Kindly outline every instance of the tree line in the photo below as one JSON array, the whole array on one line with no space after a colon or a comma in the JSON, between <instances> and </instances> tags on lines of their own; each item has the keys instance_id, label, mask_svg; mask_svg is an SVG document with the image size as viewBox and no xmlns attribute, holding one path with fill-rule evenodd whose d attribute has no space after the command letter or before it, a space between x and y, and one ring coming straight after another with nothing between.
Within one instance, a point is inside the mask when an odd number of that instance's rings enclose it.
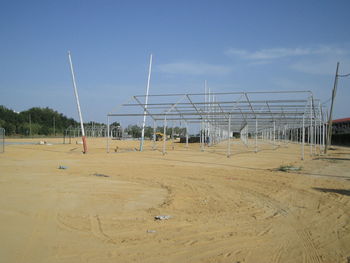
<instances>
[{"instance_id":1,"label":"tree line","mask_svg":"<svg viewBox=\"0 0 350 263\"><path fill-rule=\"evenodd\" d=\"M69 118L58 112L54 110L47 107L46 108L34 107L22 112L16 112L4 106L0 105L0 127L5 129L7 135L21 135L25 136L32 135L44 135L63 134L64 130L65 129L70 126L76 126L79 124L73 118Z\"/></svg>"},{"instance_id":2,"label":"tree line","mask_svg":"<svg viewBox=\"0 0 350 263\"><path fill-rule=\"evenodd\" d=\"M4 128L6 132L6 135L11 136L17 135L22 136L33 136L37 135L48 136L57 135L61 136L68 127L75 127L79 128L80 124L72 118L69 118L58 112L50 108L46 107L47 108L34 107L22 112L17 112L2 105L0 105L0 127ZM134 138L141 138L142 127L135 125L130 125L123 130L123 131ZM174 127L167 127L167 135L176 135L185 136L186 128ZM145 137L152 138L153 134L153 128L149 126L145 126ZM107 125L103 123L93 122L89 122L84 124L84 126L94 126L94 127ZM156 132L163 133L163 127L157 127ZM120 126L119 122L115 122L110 125L113 126Z\"/></svg>"}]
</instances>

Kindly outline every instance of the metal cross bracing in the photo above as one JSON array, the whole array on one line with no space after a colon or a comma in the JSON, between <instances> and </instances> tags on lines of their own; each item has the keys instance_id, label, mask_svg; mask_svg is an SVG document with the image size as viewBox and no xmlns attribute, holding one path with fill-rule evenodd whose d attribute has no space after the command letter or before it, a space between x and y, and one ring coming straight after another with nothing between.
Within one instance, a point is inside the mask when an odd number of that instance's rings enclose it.
<instances>
[{"instance_id":1,"label":"metal cross bracing","mask_svg":"<svg viewBox=\"0 0 350 263\"><path fill-rule=\"evenodd\" d=\"M197 126L200 136L201 151L208 146L213 146L225 140L231 143L229 139L234 133L243 134L243 142L248 145L255 140L255 151L258 152L258 141L267 140L275 145L282 142L296 142L302 144L302 160L304 156L304 143L310 144L310 154L321 153L324 148L324 143L326 119L320 101L315 99L311 91L271 91L267 92L234 92L216 93L210 92L186 94L166 94L148 95L148 103L144 103L146 95L135 95L126 103L119 105L118 112L112 112L107 115L107 120L113 117L142 117L146 115L152 119L154 123L162 122L165 130L168 122L181 121L187 125ZM230 152L230 145L228 145L228 152ZM107 152L109 150L107 139ZM166 139L164 135L164 146ZM255 139L249 141L248 138Z\"/></svg>"},{"instance_id":2,"label":"metal cross bracing","mask_svg":"<svg viewBox=\"0 0 350 263\"><path fill-rule=\"evenodd\" d=\"M106 125L85 125L84 128L87 137L107 137L107 130L108 130ZM80 127L76 127L70 126L64 131L63 138L63 144L65 144L67 139L67 143L71 144L71 138L81 137L82 131ZM121 126L110 126L109 134L111 138L115 138L120 139L124 137L125 136L123 130Z\"/></svg>"}]
</instances>

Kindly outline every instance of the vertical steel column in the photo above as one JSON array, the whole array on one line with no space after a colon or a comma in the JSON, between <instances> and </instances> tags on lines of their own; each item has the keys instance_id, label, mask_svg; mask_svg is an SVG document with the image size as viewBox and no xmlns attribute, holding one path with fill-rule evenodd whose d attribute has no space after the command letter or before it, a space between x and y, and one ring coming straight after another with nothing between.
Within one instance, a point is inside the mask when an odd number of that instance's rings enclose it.
<instances>
[{"instance_id":1,"label":"vertical steel column","mask_svg":"<svg viewBox=\"0 0 350 263\"><path fill-rule=\"evenodd\" d=\"M313 135L314 137L313 130L313 116L312 112L313 108L312 98L310 98L310 129L309 127L310 131L310 154L313 155L313 144L314 140Z\"/></svg>"},{"instance_id":2,"label":"vertical steel column","mask_svg":"<svg viewBox=\"0 0 350 263\"><path fill-rule=\"evenodd\" d=\"M323 123L322 126L322 143L323 153L325 153L325 128L326 124Z\"/></svg>"},{"instance_id":3,"label":"vertical steel column","mask_svg":"<svg viewBox=\"0 0 350 263\"><path fill-rule=\"evenodd\" d=\"M166 153L166 135L167 137L166 132L166 127L167 125L166 116L165 114L164 120L163 135L163 150L162 152L164 156Z\"/></svg>"},{"instance_id":4,"label":"vertical steel column","mask_svg":"<svg viewBox=\"0 0 350 263\"><path fill-rule=\"evenodd\" d=\"M186 121L186 149L188 149L188 124Z\"/></svg>"},{"instance_id":5,"label":"vertical steel column","mask_svg":"<svg viewBox=\"0 0 350 263\"><path fill-rule=\"evenodd\" d=\"M273 123L273 143L275 148L276 148L276 144L275 139L276 135L275 137L275 127L276 129L275 124L275 120Z\"/></svg>"},{"instance_id":6,"label":"vertical steel column","mask_svg":"<svg viewBox=\"0 0 350 263\"><path fill-rule=\"evenodd\" d=\"M174 121L172 121L171 137L171 140L172 150L174 150Z\"/></svg>"},{"instance_id":7,"label":"vertical steel column","mask_svg":"<svg viewBox=\"0 0 350 263\"><path fill-rule=\"evenodd\" d=\"M200 130L200 143L201 151L204 151L204 140L203 129L204 125L203 124L203 120L201 121Z\"/></svg>"},{"instance_id":8,"label":"vertical steel column","mask_svg":"<svg viewBox=\"0 0 350 263\"><path fill-rule=\"evenodd\" d=\"M318 114L319 124L319 153L320 155L323 147L322 140L322 117L321 112L322 108L321 110L321 105L319 102L319 108L318 106L319 110Z\"/></svg>"},{"instance_id":9,"label":"vertical steel column","mask_svg":"<svg viewBox=\"0 0 350 263\"><path fill-rule=\"evenodd\" d=\"M109 133L110 127L109 121L109 117L107 114L107 153L109 153L109 145L110 131Z\"/></svg>"},{"instance_id":10,"label":"vertical steel column","mask_svg":"<svg viewBox=\"0 0 350 263\"><path fill-rule=\"evenodd\" d=\"M231 154L231 146L230 142L231 128L231 116L229 113L228 126L228 137L227 152L227 158L229 158Z\"/></svg>"},{"instance_id":11,"label":"vertical steel column","mask_svg":"<svg viewBox=\"0 0 350 263\"><path fill-rule=\"evenodd\" d=\"M315 156L317 153L318 137L318 132L317 119L317 115L315 111L314 114L314 134L315 138L314 140L315 144L314 148L315 146L314 150Z\"/></svg>"},{"instance_id":12,"label":"vertical steel column","mask_svg":"<svg viewBox=\"0 0 350 263\"><path fill-rule=\"evenodd\" d=\"M206 115L204 131L204 134L205 142L207 141L206 139L208 136L208 116L207 112L208 114L207 95L207 81L206 79L204 85L205 91L204 100L205 102L204 107L204 111Z\"/></svg>"},{"instance_id":13,"label":"vertical steel column","mask_svg":"<svg viewBox=\"0 0 350 263\"><path fill-rule=\"evenodd\" d=\"M255 133L255 152L258 152L257 138L258 134L257 136L258 132L258 121L256 117Z\"/></svg>"},{"instance_id":14,"label":"vertical steel column","mask_svg":"<svg viewBox=\"0 0 350 263\"><path fill-rule=\"evenodd\" d=\"M301 160L304 160L304 151L305 135L305 131L304 120L304 116L303 114L302 125L302 153Z\"/></svg>"}]
</instances>

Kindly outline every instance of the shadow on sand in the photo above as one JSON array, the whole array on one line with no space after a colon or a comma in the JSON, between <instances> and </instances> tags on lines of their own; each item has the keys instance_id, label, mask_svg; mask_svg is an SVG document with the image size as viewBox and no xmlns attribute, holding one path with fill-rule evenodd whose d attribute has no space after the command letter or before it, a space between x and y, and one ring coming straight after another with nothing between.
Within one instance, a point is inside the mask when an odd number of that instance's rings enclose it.
<instances>
[{"instance_id":1,"label":"shadow on sand","mask_svg":"<svg viewBox=\"0 0 350 263\"><path fill-rule=\"evenodd\" d=\"M350 190L340 189L332 189L324 188L320 188L314 187L316 188L312 188L314 189L321 192L328 193L336 193L341 195L350 196Z\"/></svg>"}]
</instances>

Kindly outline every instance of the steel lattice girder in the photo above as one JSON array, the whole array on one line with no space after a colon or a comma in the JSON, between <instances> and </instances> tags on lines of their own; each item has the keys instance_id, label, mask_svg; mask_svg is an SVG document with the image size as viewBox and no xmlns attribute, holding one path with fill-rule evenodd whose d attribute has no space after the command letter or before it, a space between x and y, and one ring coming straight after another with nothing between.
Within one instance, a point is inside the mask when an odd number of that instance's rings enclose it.
<instances>
[{"instance_id":1,"label":"steel lattice girder","mask_svg":"<svg viewBox=\"0 0 350 263\"><path fill-rule=\"evenodd\" d=\"M119 111L108 113L108 117L116 116L125 117L149 116L156 121L160 121L166 119L170 121L184 121L188 123L196 123L207 122L219 126L228 125L228 118L232 118L230 123L232 131L238 131L242 127L242 123L252 124L247 126L253 128L253 124L255 125L256 119L259 123L259 129L272 127L274 122L277 126L290 125L296 127L300 127L302 123L303 117L312 121L324 119L320 105L319 100L315 100L311 91L277 91L275 92L243 92L209 93L181 94L163 94L149 95L149 104L142 103L146 96L144 95L137 95L132 97L130 102L119 105Z\"/></svg>"}]
</instances>

